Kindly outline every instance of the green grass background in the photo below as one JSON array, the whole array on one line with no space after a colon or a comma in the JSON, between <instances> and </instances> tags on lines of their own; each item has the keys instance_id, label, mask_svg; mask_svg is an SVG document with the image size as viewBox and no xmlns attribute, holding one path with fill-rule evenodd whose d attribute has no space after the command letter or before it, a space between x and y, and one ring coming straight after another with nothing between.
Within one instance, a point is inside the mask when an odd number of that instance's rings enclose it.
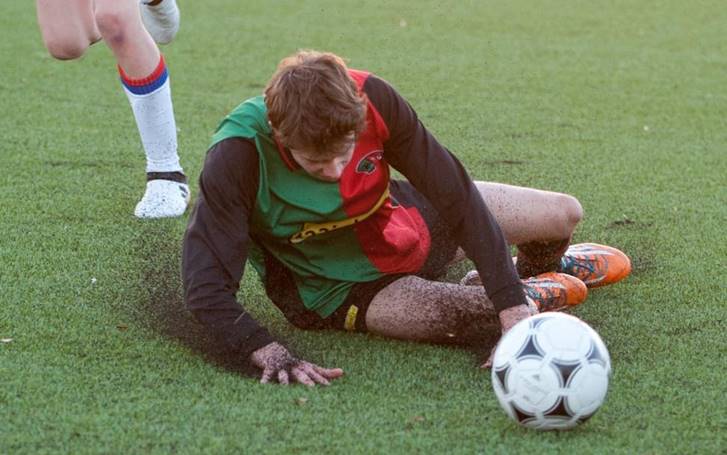
<instances>
[{"instance_id":1,"label":"green grass background","mask_svg":"<svg viewBox=\"0 0 727 455\"><path fill-rule=\"evenodd\" d=\"M180 0L184 21L176 41L164 49L170 68L183 164L195 183L210 135L219 120L241 100L259 93L280 59L300 48L331 50L348 58L351 66L370 70L389 80L409 99L429 128L463 161L474 177L567 192L579 197L587 213L575 240L604 242L624 249L633 259L633 276L617 286L596 290L576 313L598 330L610 349L614 370L607 403L586 425L567 433L540 433L521 429L504 417L491 390L488 374L477 369L475 355L464 350L335 333L304 333L289 326L266 300L253 272L246 276L241 294L252 312L299 353L320 364L345 368L347 376L328 388L264 386L205 357L189 343L199 336L184 310L179 281L179 249L187 218L143 223L131 215L144 186L144 162L138 136L109 51L99 43L79 62L56 62L48 56L41 42L31 1L0 2L0 339L0 453L296 453L300 452L613 453L725 453L727 428L725 241L727 162L727 11L721 1L641 1L286 1ZM166 330L174 324L184 333Z\"/></svg>"}]
</instances>

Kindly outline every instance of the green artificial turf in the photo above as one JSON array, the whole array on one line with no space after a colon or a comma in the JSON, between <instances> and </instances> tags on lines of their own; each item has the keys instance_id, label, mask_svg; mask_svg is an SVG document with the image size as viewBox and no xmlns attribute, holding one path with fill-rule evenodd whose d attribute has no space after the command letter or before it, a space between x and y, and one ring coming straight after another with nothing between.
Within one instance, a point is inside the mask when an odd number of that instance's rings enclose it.
<instances>
[{"instance_id":1,"label":"green artificial turf","mask_svg":"<svg viewBox=\"0 0 727 455\"><path fill-rule=\"evenodd\" d=\"M476 368L476 356L466 350L400 342L364 335L301 332L291 327L266 299L254 273L246 275L241 293L251 312L304 357L321 364L344 368L346 376L328 388L262 386L228 359L204 355L205 337L183 308L179 275L180 242L187 218L147 222L131 216L144 184L144 161L138 136L109 51L99 43L79 62L54 62L42 47L32 2L0 2L0 340L0 453L297 453L301 452L394 453L718 453L727 451L725 233L727 221L727 64L726 11L721 1L640 1L288 1L180 0L184 21L176 41L164 50L170 69L183 166L196 183L209 138L219 120L241 100L259 93L280 59L300 48L331 50L348 58L351 66L371 70L393 83L406 96L432 131L459 156L474 177L566 192L577 196L587 212L574 240L603 242L623 249L633 258L634 272L626 282L594 292L575 313L596 328L610 349L614 372L607 401L594 418L574 431L546 433L523 430L505 418L493 395L488 374Z\"/></svg>"}]
</instances>

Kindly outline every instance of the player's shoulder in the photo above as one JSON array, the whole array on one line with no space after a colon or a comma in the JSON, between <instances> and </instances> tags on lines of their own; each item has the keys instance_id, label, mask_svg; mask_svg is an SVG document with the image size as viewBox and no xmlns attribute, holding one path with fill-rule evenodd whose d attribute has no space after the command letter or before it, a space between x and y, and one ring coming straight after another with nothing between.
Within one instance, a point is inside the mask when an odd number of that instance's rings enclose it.
<instances>
[{"instance_id":1,"label":"player's shoulder","mask_svg":"<svg viewBox=\"0 0 727 455\"><path fill-rule=\"evenodd\" d=\"M359 82L360 80L361 88L368 96L380 94L384 94L396 91L392 85L382 77L374 73L362 71L354 71L351 72L353 80ZM358 73L357 77L353 76Z\"/></svg>"},{"instance_id":2,"label":"player's shoulder","mask_svg":"<svg viewBox=\"0 0 727 455\"><path fill-rule=\"evenodd\" d=\"M381 117L386 125L390 126L397 123L401 120L401 116L409 111L407 102L403 96L399 93L395 87L383 78L375 74L370 73L365 82L362 90L366 97L368 102Z\"/></svg>"},{"instance_id":3,"label":"player's shoulder","mask_svg":"<svg viewBox=\"0 0 727 455\"><path fill-rule=\"evenodd\" d=\"M221 200L225 199L236 200L256 192L259 173L258 166L258 156L253 142L249 139L238 137L230 137L217 142L208 150L199 181L202 195L209 200Z\"/></svg>"},{"instance_id":4,"label":"player's shoulder","mask_svg":"<svg viewBox=\"0 0 727 455\"><path fill-rule=\"evenodd\" d=\"M263 94L246 99L242 102L231 112L229 116L242 117L248 117L256 119L263 117L267 114L267 107L266 107Z\"/></svg>"},{"instance_id":5,"label":"player's shoulder","mask_svg":"<svg viewBox=\"0 0 727 455\"><path fill-rule=\"evenodd\" d=\"M242 137L230 137L223 139L211 146L207 153L205 160L203 173L208 176L226 174L240 170L248 169L251 167L257 168L258 160L258 156L255 144L253 139Z\"/></svg>"},{"instance_id":6,"label":"player's shoulder","mask_svg":"<svg viewBox=\"0 0 727 455\"><path fill-rule=\"evenodd\" d=\"M396 88L389 81L374 73L368 73L361 87L361 89L371 103L379 110L383 109L386 110L393 105L397 105L404 100Z\"/></svg>"},{"instance_id":7,"label":"player's shoulder","mask_svg":"<svg viewBox=\"0 0 727 455\"><path fill-rule=\"evenodd\" d=\"M271 131L267 117L267 109L262 95L245 100L236 107L221 121L212 137L212 141L213 145L221 140L232 137L238 137L253 138L258 135L270 135Z\"/></svg>"}]
</instances>

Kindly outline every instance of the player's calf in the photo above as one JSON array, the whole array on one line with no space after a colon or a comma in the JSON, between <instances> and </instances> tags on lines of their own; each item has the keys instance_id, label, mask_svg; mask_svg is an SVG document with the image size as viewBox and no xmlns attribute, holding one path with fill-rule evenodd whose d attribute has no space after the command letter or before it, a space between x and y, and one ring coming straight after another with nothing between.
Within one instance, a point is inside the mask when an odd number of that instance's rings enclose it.
<instances>
[{"instance_id":1,"label":"player's calf","mask_svg":"<svg viewBox=\"0 0 727 455\"><path fill-rule=\"evenodd\" d=\"M519 244L516 258L514 259L518 273L521 278L528 278L543 273L556 271L560 263L561 258L566 251L570 242L570 235L560 240L548 241L535 241Z\"/></svg>"}]
</instances>

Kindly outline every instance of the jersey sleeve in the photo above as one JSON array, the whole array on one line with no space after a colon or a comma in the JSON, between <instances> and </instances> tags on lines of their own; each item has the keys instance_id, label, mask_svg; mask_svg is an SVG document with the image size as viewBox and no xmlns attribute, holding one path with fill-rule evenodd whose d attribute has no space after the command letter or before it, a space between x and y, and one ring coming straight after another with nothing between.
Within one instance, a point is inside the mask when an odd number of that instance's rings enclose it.
<instances>
[{"instance_id":1,"label":"jersey sleeve","mask_svg":"<svg viewBox=\"0 0 727 455\"><path fill-rule=\"evenodd\" d=\"M387 126L389 135L384 145L384 156L388 163L404 175L416 189L426 196L449 226L455 240L474 263L481 278L487 294L497 311L526 303L525 295L518 275L511 259L509 249L499 226L463 166L424 126L411 106L388 83L371 74L364 84L364 92Z\"/></svg>"},{"instance_id":2,"label":"jersey sleeve","mask_svg":"<svg viewBox=\"0 0 727 455\"><path fill-rule=\"evenodd\" d=\"M249 218L255 203L259 174L257 153L253 142L240 138L230 138L217 143L208 152L199 181L199 194L184 237L182 260L182 269L186 305L191 312L210 332L216 338L245 357L254 351L274 341L270 333L257 322L235 299L243 273L248 251Z\"/></svg>"}]
</instances>

